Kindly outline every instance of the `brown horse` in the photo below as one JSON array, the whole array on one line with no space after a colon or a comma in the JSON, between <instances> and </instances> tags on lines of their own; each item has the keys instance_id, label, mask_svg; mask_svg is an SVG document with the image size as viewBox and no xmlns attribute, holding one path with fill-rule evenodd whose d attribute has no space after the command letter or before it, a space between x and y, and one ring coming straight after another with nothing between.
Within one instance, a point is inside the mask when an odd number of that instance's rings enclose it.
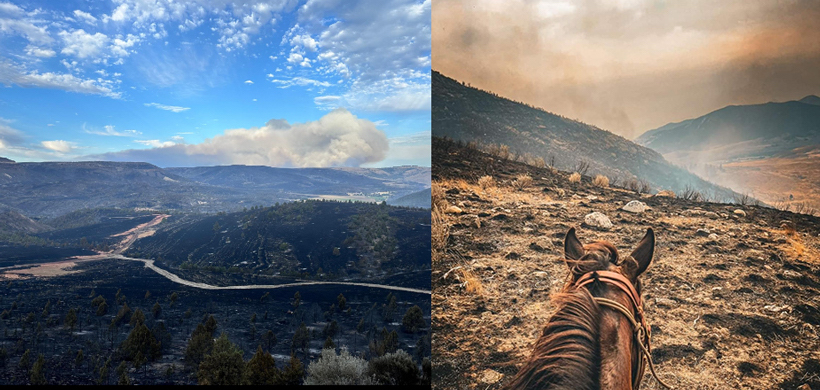
<instances>
[{"instance_id":1,"label":"brown horse","mask_svg":"<svg viewBox=\"0 0 820 390\"><path fill-rule=\"evenodd\" d=\"M613 389L625 390L638 388L645 368L644 354L649 355L649 336L642 305L640 276L649 266L652 261L655 243L654 232L650 228L629 257L621 258L613 245L605 241L583 245L576 236L575 227L567 232L564 242L565 261L570 270L567 283L559 294L553 298L558 308L545 327L530 357L514 378L506 385L506 389L572 389L576 390Z\"/></svg>"}]
</instances>

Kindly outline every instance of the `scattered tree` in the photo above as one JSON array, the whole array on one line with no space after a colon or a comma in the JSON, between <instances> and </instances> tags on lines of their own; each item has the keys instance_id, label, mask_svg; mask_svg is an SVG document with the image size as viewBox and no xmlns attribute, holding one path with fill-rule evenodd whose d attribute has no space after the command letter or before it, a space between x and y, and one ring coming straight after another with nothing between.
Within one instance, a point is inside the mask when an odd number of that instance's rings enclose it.
<instances>
[{"instance_id":1,"label":"scattered tree","mask_svg":"<svg viewBox=\"0 0 820 390\"><path fill-rule=\"evenodd\" d=\"M337 298L338 307L340 311L344 311L346 308L346 299L341 292Z\"/></svg>"},{"instance_id":2,"label":"scattered tree","mask_svg":"<svg viewBox=\"0 0 820 390\"><path fill-rule=\"evenodd\" d=\"M282 379L280 383L282 385L289 386L293 386L300 385L304 376L304 368L302 363L296 356L292 354L288 366L285 367L282 374Z\"/></svg>"},{"instance_id":3,"label":"scattered tree","mask_svg":"<svg viewBox=\"0 0 820 390\"><path fill-rule=\"evenodd\" d=\"M215 343L211 354L207 355L200 364L197 376L199 385L237 385L241 384L245 367L245 363L242 358L243 352L228 339L226 334L222 333Z\"/></svg>"},{"instance_id":4,"label":"scattered tree","mask_svg":"<svg viewBox=\"0 0 820 390\"><path fill-rule=\"evenodd\" d=\"M417 305L415 305L408 310L402 320L402 328L405 332L412 333L416 333L420 329L426 326L421 308Z\"/></svg>"},{"instance_id":5,"label":"scattered tree","mask_svg":"<svg viewBox=\"0 0 820 390\"><path fill-rule=\"evenodd\" d=\"M45 362L43 354L39 354L37 361L33 365L30 375L30 381L32 385L45 385L46 383L44 372L44 366Z\"/></svg>"},{"instance_id":6,"label":"scattered tree","mask_svg":"<svg viewBox=\"0 0 820 390\"><path fill-rule=\"evenodd\" d=\"M84 360L84 355L82 350L81 348L78 352L74 362L75 363L75 367L80 368Z\"/></svg>"},{"instance_id":7,"label":"scattered tree","mask_svg":"<svg viewBox=\"0 0 820 390\"><path fill-rule=\"evenodd\" d=\"M70 329L69 330L73 331L77 324L78 318L76 310L77 309L71 308L66 315L64 322L65 326Z\"/></svg>"},{"instance_id":8,"label":"scattered tree","mask_svg":"<svg viewBox=\"0 0 820 390\"><path fill-rule=\"evenodd\" d=\"M280 370L276 368L275 361L271 355L263 350L261 346L258 346L257 351L248 362L245 368L244 373L243 384L248 385L275 385L280 383L282 374Z\"/></svg>"},{"instance_id":9,"label":"scattered tree","mask_svg":"<svg viewBox=\"0 0 820 390\"><path fill-rule=\"evenodd\" d=\"M153 305L152 310L152 314L154 319L155 319L159 318L162 312L162 309L158 301Z\"/></svg>"}]
</instances>

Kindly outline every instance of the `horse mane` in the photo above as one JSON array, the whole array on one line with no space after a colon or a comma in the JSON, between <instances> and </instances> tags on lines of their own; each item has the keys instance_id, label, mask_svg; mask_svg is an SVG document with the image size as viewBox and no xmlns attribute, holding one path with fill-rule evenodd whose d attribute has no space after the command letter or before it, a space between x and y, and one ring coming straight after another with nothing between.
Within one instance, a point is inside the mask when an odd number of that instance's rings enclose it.
<instances>
[{"instance_id":1,"label":"horse mane","mask_svg":"<svg viewBox=\"0 0 820 390\"><path fill-rule=\"evenodd\" d=\"M536 344L531 355L525 364L505 387L507 389L595 390L600 388L601 365L600 342L600 309L588 288L575 289L572 276L599 270L606 270L610 263L619 264L620 260L617 249L609 242L596 242L585 246L586 254L583 258L576 260L565 259L571 270L570 279L561 291L552 298L559 310L550 318ZM599 291L596 283L591 286L591 291ZM624 261L636 262L631 257L626 257Z\"/></svg>"},{"instance_id":2,"label":"horse mane","mask_svg":"<svg viewBox=\"0 0 820 390\"><path fill-rule=\"evenodd\" d=\"M601 364L599 335L600 331L599 322L600 308L586 288L573 291L560 293L553 298L560 307L546 325L541 336L537 341L532 354L524 366L506 386L507 389L562 389L591 390L600 388L600 372Z\"/></svg>"}]
</instances>

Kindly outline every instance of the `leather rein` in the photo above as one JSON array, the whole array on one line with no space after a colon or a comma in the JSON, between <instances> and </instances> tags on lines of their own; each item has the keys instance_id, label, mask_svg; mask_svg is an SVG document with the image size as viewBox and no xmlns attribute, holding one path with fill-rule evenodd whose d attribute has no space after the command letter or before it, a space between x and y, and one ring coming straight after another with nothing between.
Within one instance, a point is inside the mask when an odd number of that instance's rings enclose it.
<instances>
[{"instance_id":1,"label":"leather rein","mask_svg":"<svg viewBox=\"0 0 820 390\"><path fill-rule=\"evenodd\" d=\"M632 283L624 276L616 272L602 270L589 272L581 276L574 284L577 289L586 286L596 281L602 282L618 288L629 296L634 310L630 310L619 302L601 297L592 297L598 304L619 312L625 316L634 330L634 338L640 349L640 355L638 366L638 375L632 378L632 386L634 390L639 388L647 363L654 378L665 388L672 389L672 387L664 383L658 376L655 371L651 356L650 338L651 334L650 328L647 324L643 309L642 300Z\"/></svg>"}]
</instances>

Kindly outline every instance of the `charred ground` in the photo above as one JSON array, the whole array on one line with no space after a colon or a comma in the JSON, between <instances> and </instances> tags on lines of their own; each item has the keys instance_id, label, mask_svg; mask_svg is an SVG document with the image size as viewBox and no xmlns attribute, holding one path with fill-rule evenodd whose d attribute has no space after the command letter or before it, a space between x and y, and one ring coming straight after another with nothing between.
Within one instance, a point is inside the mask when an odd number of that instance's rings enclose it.
<instances>
[{"instance_id":1,"label":"charred ground","mask_svg":"<svg viewBox=\"0 0 820 390\"><path fill-rule=\"evenodd\" d=\"M677 388L718 389L744 388L767 389L793 389L807 383L813 388L819 388L820 328L820 219L762 207L695 202L668 196L642 195L622 189L595 186L587 176L578 183L569 182L567 173L501 160L454 142L433 138L433 202L443 213L433 218L434 247L433 268L433 348L434 386L440 389L499 388L518 370L554 309L549 296L562 287L568 270L562 260L562 240L569 227L577 226L583 243L606 239L628 254L649 226L656 230L657 242L653 264L643 277L647 317L652 327L653 356L661 378ZM608 216L614 227L605 230L585 224L585 216L596 211ZM652 208L641 213L631 213L620 209L631 200L639 200ZM648 374L643 380L643 389L661 388ZM531 177L532 183L523 186L522 174Z\"/></svg>"}]
</instances>

